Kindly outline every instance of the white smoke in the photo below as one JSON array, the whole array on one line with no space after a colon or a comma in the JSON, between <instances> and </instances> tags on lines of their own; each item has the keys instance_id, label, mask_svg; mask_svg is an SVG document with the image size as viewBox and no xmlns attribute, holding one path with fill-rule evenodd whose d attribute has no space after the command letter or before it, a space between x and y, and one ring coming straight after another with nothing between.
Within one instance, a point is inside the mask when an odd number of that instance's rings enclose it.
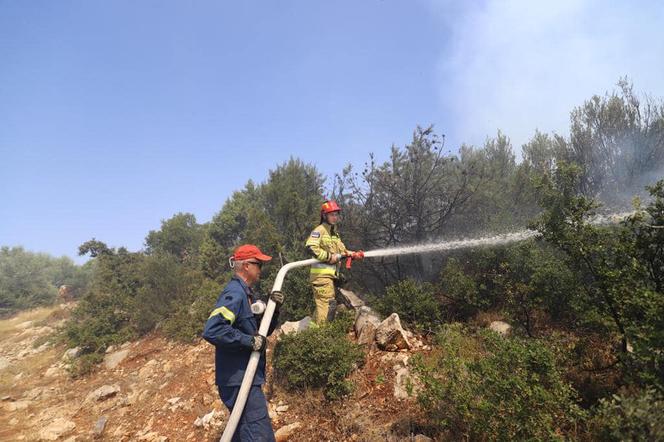
<instances>
[{"instance_id":1,"label":"white smoke","mask_svg":"<svg viewBox=\"0 0 664 442\"><path fill-rule=\"evenodd\" d=\"M628 75L637 89L647 91L657 97L664 96L664 56L664 41L660 28L664 20L664 8L659 1L629 2L625 1L605 2L597 0L563 0L555 2L535 2L524 0L490 0L479 2L459 2L431 0L427 3L452 36L439 60L439 89L445 117L445 127L451 127L449 140L481 145L487 136L494 136L499 128L510 137L516 150L531 138L535 130L568 135L570 111L595 94L601 95L613 89L618 79Z\"/></svg>"}]
</instances>

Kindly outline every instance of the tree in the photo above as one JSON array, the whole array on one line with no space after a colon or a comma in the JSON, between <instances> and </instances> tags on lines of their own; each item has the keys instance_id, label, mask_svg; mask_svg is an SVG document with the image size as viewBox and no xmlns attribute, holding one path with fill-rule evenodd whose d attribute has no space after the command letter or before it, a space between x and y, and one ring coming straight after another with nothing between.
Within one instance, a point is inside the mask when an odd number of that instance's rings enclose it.
<instances>
[{"instance_id":1,"label":"tree","mask_svg":"<svg viewBox=\"0 0 664 442\"><path fill-rule=\"evenodd\" d=\"M180 212L167 220L162 220L161 229L157 231L151 230L145 239L146 253L151 254L169 254L173 256L181 262L194 262L198 254L203 235L203 227L196 222L196 218L193 214Z\"/></svg>"},{"instance_id":2,"label":"tree","mask_svg":"<svg viewBox=\"0 0 664 442\"><path fill-rule=\"evenodd\" d=\"M582 192L589 197L596 197L602 200L624 204L631 196L632 192L639 192L657 176L661 176L664 165L664 103L648 97L641 99L634 93L632 84L625 79L621 79L618 84L619 92L605 95L604 97L594 96L572 112L571 117L570 140L564 159L575 163L581 167L580 184Z\"/></svg>"},{"instance_id":3,"label":"tree","mask_svg":"<svg viewBox=\"0 0 664 442\"><path fill-rule=\"evenodd\" d=\"M351 241L369 249L412 243L419 243L436 238L440 238L453 215L459 211L478 187L473 181L470 168L459 162L456 156L443 153L444 141L434 134L432 126L425 129L418 127L414 133L412 142L401 149L393 145L389 161L377 166L372 157L361 176L353 173L352 168L346 168L342 176L338 177L335 193L345 209L344 226L350 227ZM418 279L435 274L435 267L424 257L407 257L403 258L386 258L390 265L370 264L363 266L382 285L404 278L406 274L412 272Z\"/></svg>"}]
</instances>

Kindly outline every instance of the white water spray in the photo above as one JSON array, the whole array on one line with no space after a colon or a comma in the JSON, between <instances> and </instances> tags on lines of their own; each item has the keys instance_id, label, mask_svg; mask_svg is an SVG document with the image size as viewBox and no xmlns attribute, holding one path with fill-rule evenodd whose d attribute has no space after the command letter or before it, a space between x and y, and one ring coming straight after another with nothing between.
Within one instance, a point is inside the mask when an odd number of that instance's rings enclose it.
<instances>
[{"instance_id":1,"label":"white water spray","mask_svg":"<svg viewBox=\"0 0 664 442\"><path fill-rule=\"evenodd\" d=\"M373 250L365 253L365 257L376 257L411 254L420 254L432 252L452 250L477 247L502 245L514 242L526 240L536 235L536 231L526 230L516 232L507 234L484 237L473 239L456 240L437 243Z\"/></svg>"},{"instance_id":2,"label":"white water spray","mask_svg":"<svg viewBox=\"0 0 664 442\"><path fill-rule=\"evenodd\" d=\"M534 237L538 234L536 231L524 229L516 232L470 239L443 241L441 242L399 247L381 249L365 252L366 258L414 254L420 254L469 248L504 245L515 242L523 241ZM590 219L589 222L594 225L616 224L635 212L624 212L614 214L602 215L598 215Z\"/></svg>"}]
</instances>

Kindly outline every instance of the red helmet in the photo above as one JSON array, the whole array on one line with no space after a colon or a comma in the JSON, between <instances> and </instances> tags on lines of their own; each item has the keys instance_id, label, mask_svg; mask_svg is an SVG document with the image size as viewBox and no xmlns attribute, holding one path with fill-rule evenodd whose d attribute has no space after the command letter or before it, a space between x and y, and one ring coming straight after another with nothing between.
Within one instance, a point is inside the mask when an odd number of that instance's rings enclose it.
<instances>
[{"instance_id":1,"label":"red helmet","mask_svg":"<svg viewBox=\"0 0 664 442\"><path fill-rule=\"evenodd\" d=\"M341 209L338 205L336 201L332 200L327 200L322 204L321 209L321 216L333 212L341 211Z\"/></svg>"}]
</instances>

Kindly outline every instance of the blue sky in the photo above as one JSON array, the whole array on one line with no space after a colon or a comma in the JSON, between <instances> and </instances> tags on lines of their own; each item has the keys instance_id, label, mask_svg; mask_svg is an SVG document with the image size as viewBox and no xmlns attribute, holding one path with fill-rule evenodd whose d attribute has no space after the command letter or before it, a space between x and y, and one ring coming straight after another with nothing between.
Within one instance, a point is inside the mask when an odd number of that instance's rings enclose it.
<instances>
[{"instance_id":1,"label":"blue sky","mask_svg":"<svg viewBox=\"0 0 664 442\"><path fill-rule=\"evenodd\" d=\"M329 178L349 163L361 166L371 152L384 159L391 144L406 144L416 125L434 124L438 132L447 134L448 148L455 151L461 142L479 145L499 128L511 137L517 150L535 131L566 133L570 110L594 94L611 90L620 76L629 75L638 90L664 97L664 7L656 1L631 2L567 1L550 2L506 1L457 2L447 1L284 1L280 2L156 1L0 1L0 245L22 245L31 250L75 257L78 245L94 236L112 246L140 249L147 232L178 211L192 212L201 223L210 220L233 190L241 188L247 180L264 181L269 169L293 156L315 164Z\"/></svg>"}]
</instances>

